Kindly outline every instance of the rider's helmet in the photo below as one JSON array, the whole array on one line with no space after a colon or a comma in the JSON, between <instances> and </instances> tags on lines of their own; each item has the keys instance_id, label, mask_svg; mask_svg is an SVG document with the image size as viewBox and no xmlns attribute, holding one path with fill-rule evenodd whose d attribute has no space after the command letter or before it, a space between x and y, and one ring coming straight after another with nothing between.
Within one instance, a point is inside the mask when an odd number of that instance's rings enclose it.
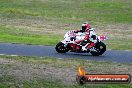
<instances>
[{"instance_id":1,"label":"rider's helmet","mask_svg":"<svg viewBox=\"0 0 132 88\"><path fill-rule=\"evenodd\" d=\"M81 28L82 32L84 32L88 31L91 27L91 25L87 22L86 22L82 24L82 30Z\"/></svg>"}]
</instances>

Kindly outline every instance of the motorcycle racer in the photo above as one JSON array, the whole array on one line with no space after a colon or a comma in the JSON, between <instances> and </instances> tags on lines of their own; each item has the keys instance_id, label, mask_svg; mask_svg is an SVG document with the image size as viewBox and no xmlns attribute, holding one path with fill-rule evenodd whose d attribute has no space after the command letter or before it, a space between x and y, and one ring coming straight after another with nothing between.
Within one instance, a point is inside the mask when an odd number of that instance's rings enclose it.
<instances>
[{"instance_id":1,"label":"motorcycle racer","mask_svg":"<svg viewBox=\"0 0 132 88\"><path fill-rule=\"evenodd\" d=\"M71 39L74 39L76 43L80 43L82 47L82 51L87 51L87 49L93 49L90 47L94 47L96 42L97 42L97 38L96 34L94 30L94 28L92 28L90 24L87 22L86 22L82 24L82 28L79 30L73 30L72 32L76 33L75 34L80 32L84 34L85 34L85 38L82 40L76 40L75 37L71 37Z\"/></svg>"},{"instance_id":2,"label":"motorcycle racer","mask_svg":"<svg viewBox=\"0 0 132 88\"><path fill-rule=\"evenodd\" d=\"M69 51L71 52L82 53L90 53L94 56L98 56L103 54L106 50L106 46L102 41L106 40L107 39L109 38L106 36L97 36L94 30L89 23L86 22L82 24L82 28L79 30L72 30L65 33L64 38L64 39L57 43L57 46L56 44L55 48L58 53L65 53Z\"/></svg>"}]
</instances>

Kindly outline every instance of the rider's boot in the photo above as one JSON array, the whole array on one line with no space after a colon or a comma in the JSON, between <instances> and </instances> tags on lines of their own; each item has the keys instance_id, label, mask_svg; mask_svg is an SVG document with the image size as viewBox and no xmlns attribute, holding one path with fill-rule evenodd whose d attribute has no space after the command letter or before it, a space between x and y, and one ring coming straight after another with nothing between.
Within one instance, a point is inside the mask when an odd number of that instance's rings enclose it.
<instances>
[{"instance_id":1,"label":"rider's boot","mask_svg":"<svg viewBox=\"0 0 132 88\"><path fill-rule=\"evenodd\" d=\"M86 51L89 50L94 49L95 44L93 43L88 43L84 46L82 46L82 51Z\"/></svg>"},{"instance_id":2,"label":"rider's boot","mask_svg":"<svg viewBox=\"0 0 132 88\"><path fill-rule=\"evenodd\" d=\"M87 51L87 47L89 44L88 42L86 45L82 46L82 51Z\"/></svg>"}]
</instances>

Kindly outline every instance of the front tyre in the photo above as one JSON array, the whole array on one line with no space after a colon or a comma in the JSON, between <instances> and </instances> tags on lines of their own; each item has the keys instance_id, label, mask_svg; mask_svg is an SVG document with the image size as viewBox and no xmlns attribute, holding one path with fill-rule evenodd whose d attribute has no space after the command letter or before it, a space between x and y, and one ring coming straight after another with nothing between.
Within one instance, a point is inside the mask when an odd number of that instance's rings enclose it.
<instances>
[{"instance_id":1,"label":"front tyre","mask_svg":"<svg viewBox=\"0 0 132 88\"><path fill-rule=\"evenodd\" d=\"M96 51L91 51L90 53L94 56L98 56L103 54L106 50L106 46L103 42L99 42L95 44L95 47Z\"/></svg>"},{"instance_id":2,"label":"front tyre","mask_svg":"<svg viewBox=\"0 0 132 88\"><path fill-rule=\"evenodd\" d=\"M65 53L69 51L70 50L66 47L64 45L62 42L59 42L56 46L55 48L58 53Z\"/></svg>"}]
</instances>

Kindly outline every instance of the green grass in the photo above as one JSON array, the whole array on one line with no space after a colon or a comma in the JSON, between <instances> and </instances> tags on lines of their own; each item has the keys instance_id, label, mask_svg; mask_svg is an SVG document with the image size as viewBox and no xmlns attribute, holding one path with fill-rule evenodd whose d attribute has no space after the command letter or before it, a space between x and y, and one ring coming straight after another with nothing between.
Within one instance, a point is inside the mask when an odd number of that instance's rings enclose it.
<instances>
[{"instance_id":1,"label":"green grass","mask_svg":"<svg viewBox=\"0 0 132 88\"><path fill-rule=\"evenodd\" d=\"M43 65L43 64L51 66L58 68L72 68L72 67L77 70L79 66L81 66L85 68L86 68L87 72L88 70L90 74L90 70L98 70L97 73L100 72L103 72L104 68L106 71L106 73L110 71L110 67L111 68L113 67L115 69L111 69L113 72L114 72L117 67L118 70L121 70L121 68L126 68L130 69L132 65L132 63L120 63L108 61L100 61L92 60L76 59L78 58L74 59L67 59L69 58L65 59L54 58L46 57L39 57L23 56L14 56L6 55L2 55L1 54L0 59L4 59L2 58L9 60L15 60L19 62L21 62L35 64ZM7 67L4 69L11 67L12 65L13 64L9 64L7 65L3 65L3 67ZM99 68L103 68L103 70L101 70L103 71L99 70ZM122 71L118 71L120 72ZM2 65L1 66L2 68Z\"/></svg>"},{"instance_id":2,"label":"green grass","mask_svg":"<svg viewBox=\"0 0 132 88\"><path fill-rule=\"evenodd\" d=\"M49 45L53 45L57 43L57 41L58 43L60 39L61 41L61 37L56 35L47 34L41 35L37 34L39 35L36 34L22 33L21 29L17 28L11 28L3 26L0 26L0 40L1 42L14 43L19 43L30 44L34 44Z\"/></svg>"},{"instance_id":3,"label":"green grass","mask_svg":"<svg viewBox=\"0 0 132 88\"><path fill-rule=\"evenodd\" d=\"M2 34L1 33L0 38L1 36L0 41L10 43L18 43L31 44L37 44L41 45L39 44L46 45L52 45L56 44L58 40L57 36L47 36L49 35L45 36L46 35L40 36L39 35L31 36L33 35L29 36L31 35L27 36L19 36L6 34ZM52 39L55 37L57 39Z\"/></svg>"},{"instance_id":4,"label":"green grass","mask_svg":"<svg viewBox=\"0 0 132 88\"><path fill-rule=\"evenodd\" d=\"M125 85L120 84L114 85L116 84L103 84L105 85L99 84L101 85L97 84L91 85L90 84L81 86L82 85L76 85L78 84L70 86L69 86L59 83L50 81L40 80L36 80L38 81L26 82L25 83L24 87L27 88L34 88L42 86L42 87L51 88L96 88L94 87L99 88L127 88L131 87L131 85L123 84Z\"/></svg>"},{"instance_id":5,"label":"green grass","mask_svg":"<svg viewBox=\"0 0 132 88\"><path fill-rule=\"evenodd\" d=\"M61 83L56 82L51 80L45 80L39 79L37 80L25 81L19 84L12 84L14 83L10 84L4 83L5 84L0 83L0 88L16 88L20 87L25 88L96 88L94 87L99 88L131 88L132 86L132 85L126 84L92 84L80 85L76 84L72 85L65 85Z\"/></svg>"},{"instance_id":6,"label":"green grass","mask_svg":"<svg viewBox=\"0 0 132 88\"><path fill-rule=\"evenodd\" d=\"M57 1L52 0L48 1L40 0L34 0L30 1L26 0L1 0L0 3L1 3L0 8L0 15L3 17L13 17L14 19L14 16L20 18L31 16L36 17L48 18L48 19L60 21L65 22L65 21L69 23L70 22L78 22L88 20L94 23L99 22L110 23L108 22L121 23L131 23L132 21L132 15L131 17L132 11L131 11L132 9L131 0L118 0L114 1L112 0L106 1L102 0L96 1L98 0L88 0L84 1L76 0L66 0L68 1L62 0L55 0Z\"/></svg>"},{"instance_id":7,"label":"green grass","mask_svg":"<svg viewBox=\"0 0 132 88\"><path fill-rule=\"evenodd\" d=\"M119 49L117 50L132 50L132 46L131 48L132 44L132 40L131 40L126 37L127 38L118 38L114 39L114 38L110 40L106 41L107 48L115 50Z\"/></svg>"}]
</instances>

